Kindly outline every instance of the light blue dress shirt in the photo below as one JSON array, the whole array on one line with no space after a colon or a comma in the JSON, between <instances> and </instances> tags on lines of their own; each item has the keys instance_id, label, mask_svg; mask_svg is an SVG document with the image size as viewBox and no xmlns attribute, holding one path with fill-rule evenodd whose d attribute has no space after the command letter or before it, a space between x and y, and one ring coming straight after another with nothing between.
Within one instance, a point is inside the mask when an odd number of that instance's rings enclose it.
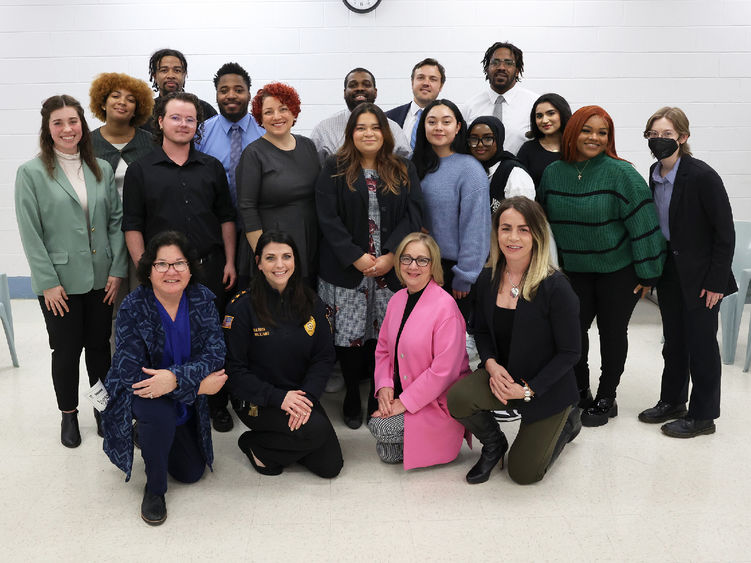
<instances>
[{"instance_id":1,"label":"light blue dress shirt","mask_svg":"<svg viewBox=\"0 0 751 563\"><path fill-rule=\"evenodd\" d=\"M660 161L655 167L652 174L652 179L654 183L654 200L657 208L660 227L663 234L666 240L670 242L669 219L669 211L674 185L676 175L681 159L679 158L669 173L664 177L661 176L661 170L662 164Z\"/></svg>"}]
</instances>

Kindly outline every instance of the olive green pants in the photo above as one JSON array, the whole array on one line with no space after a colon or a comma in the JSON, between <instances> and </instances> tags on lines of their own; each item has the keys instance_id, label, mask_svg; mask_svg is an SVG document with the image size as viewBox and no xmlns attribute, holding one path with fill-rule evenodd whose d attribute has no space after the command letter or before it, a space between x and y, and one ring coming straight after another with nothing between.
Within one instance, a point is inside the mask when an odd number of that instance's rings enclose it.
<instances>
[{"instance_id":1,"label":"olive green pants","mask_svg":"<svg viewBox=\"0 0 751 563\"><path fill-rule=\"evenodd\" d=\"M525 422L522 418L517 436L512 445L508 454L507 464L509 475L518 484L530 484L541 480L550 466L555 447L572 407L568 407L549 417L530 423ZM483 369L479 369L455 384L449 391L447 400L450 413L456 420L468 417L481 411L506 410L513 407L517 401L511 401L505 406L491 391L489 384L489 373Z\"/></svg>"}]
</instances>

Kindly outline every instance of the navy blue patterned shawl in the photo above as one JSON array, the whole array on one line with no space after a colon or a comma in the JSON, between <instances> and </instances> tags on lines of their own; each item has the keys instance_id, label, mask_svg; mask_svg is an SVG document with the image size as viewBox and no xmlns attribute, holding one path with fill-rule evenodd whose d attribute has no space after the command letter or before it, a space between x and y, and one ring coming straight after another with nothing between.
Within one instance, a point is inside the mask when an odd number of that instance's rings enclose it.
<instances>
[{"instance_id":1,"label":"navy blue patterned shawl","mask_svg":"<svg viewBox=\"0 0 751 563\"><path fill-rule=\"evenodd\" d=\"M143 366L157 368L164 349L165 337L153 290L140 285L125 298L118 313L116 325L116 348L111 367L104 384L110 396L108 406L102 414L102 424L104 435L104 450L112 462L126 474L126 481L130 479L133 458L132 415L132 384L147 377L141 370ZM206 395L196 396L200 383L208 374L223 368L226 350L217 312L213 302L214 295L207 288L194 283L185 289L188 298L191 335L191 360L181 365L175 365L168 368L177 376L178 386L170 395L177 400L189 405L195 404L198 415L202 450L207 464L211 467L213 460L210 419Z\"/></svg>"}]
</instances>

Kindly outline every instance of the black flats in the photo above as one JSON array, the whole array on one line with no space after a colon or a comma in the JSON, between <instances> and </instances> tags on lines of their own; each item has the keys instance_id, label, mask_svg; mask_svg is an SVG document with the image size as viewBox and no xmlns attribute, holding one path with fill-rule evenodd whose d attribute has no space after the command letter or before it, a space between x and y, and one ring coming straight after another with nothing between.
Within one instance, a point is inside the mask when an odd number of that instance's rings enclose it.
<instances>
[{"instance_id":1,"label":"black flats","mask_svg":"<svg viewBox=\"0 0 751 563\"><path fill-rule=\"evenodd\" d=\"M251 447L250 441L251 435L251 431L247 431L242 434L238 440L238 447L245 453L254 469L260 474L270 476L275 476L280 474L284 471L282 466L261 466L256 463Z\"/></svg>"},{"instance_id":2,"label":"black flats","mask_svg":"<svg viewBox=\"0 0 751 563\"><path fill-rule=\"evenodd\" d=\"M147 486L145 486L141 509L141 517L146 523L152 526L156 526L160 525L166 520L167 516L166 502L164 496L165 495L155 495L149 492Z\"/></svg>"},{"instance_id":3,"label":"black flats","mask_svg":"<svg viewBox=\"0 0 751 563\"><path fill-rule=\"evenodd\" d=\"M598 427L606 424L610 418L616 417L618 413L618 407L615 398L601 397L595 399L594 403L588 408L584 409L581 415L581 422L583 426L590 427Z\"/></svg>"},{"instance_id":4,"label":"black flats","mask_svg":"<svg viewBox=\"0 0 751 563\"><path fill-rule=\"evenodd\" d=\"M81 437L77 417L78 411L76 410L70 413L62 412L61 431L61 442L65 447L72 448L78 447L81 443Z\"/></svg>"}]
</instances>

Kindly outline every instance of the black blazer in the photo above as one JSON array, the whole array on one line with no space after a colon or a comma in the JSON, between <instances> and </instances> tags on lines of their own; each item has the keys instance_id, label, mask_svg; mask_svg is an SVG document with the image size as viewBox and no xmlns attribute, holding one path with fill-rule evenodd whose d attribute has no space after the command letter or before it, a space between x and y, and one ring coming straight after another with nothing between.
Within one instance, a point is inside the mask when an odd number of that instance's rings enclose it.
<instances>
[{"instance_id":1,"label":"black blazer","mask_svg":"<svg viewBox=\"0 0 751 563\"><path fill-rule=\"evenodd\" d=\"M699 298L702 289L729 295L738 290L731 268L735 243L735 234L731 206L721 178L711 167L701 160L686 155L681 158L676 175L669 211L670 249L673 255L683 291L684 300L689 308L703 306L704 300ZM650 168L649 183L653 193L655 188L652 174L657 163Z\"/></svg>"},{"instance_id":2,"label":"black blazer","mask_svg":"<svg viewBox=\"0 0 751 563\"><path fill-rule=\"evenodd\" d=\"M385 113L388 118L394 121L402 128L408 112L411 102L408 103L394 108L386 112Z\"/></svg>"},{"instance_id":3,"label":"black blazer","mask_svg":"<svg viewBox=\"0 0 751 563\"><path fill-rule=\"evenodd\" d=\"M344 175L337 176L336 157L332 156L327 159L318 178L315 190L317 212L320 229L323 235L320 248L320 278L339 287L356 288L364 276L352 264L369 250L368 190L362 170L355 183L355 191L349 190ZM407 234L420 230L422 226L422 194L419 179L412 162L402 158L408 172L410 187L402 187L398 195L382 192L382 181L378 183L377 194L380 210L381 250L383 254L395 251L398 245ZM386 276L388 285L394 292L402 287L393 269Z\"/></svg>"},{"instance_id":4,"label":"black blazer","mask_svg":"<svg viewBox=\"0 0 751 563\"><path fill-rule=\"evenodd\" d=\"M526 381L535 394L531 401L516 400L511 404L521 412L523 422L533 422L553 415L578 402L579 394L573 367L579 360L581 351L579 309L579 301L564 274L557 271L542 282L533 301L529 302L519 297L514 318L508 364L504 366L516 382L523 385L522 380ZM497 357L493 317L500 278L491 279L491 268L484 268L475 285L476 297L474 313L476 346L483 366L487 359Z\"/></svg>"}]
</instances>

